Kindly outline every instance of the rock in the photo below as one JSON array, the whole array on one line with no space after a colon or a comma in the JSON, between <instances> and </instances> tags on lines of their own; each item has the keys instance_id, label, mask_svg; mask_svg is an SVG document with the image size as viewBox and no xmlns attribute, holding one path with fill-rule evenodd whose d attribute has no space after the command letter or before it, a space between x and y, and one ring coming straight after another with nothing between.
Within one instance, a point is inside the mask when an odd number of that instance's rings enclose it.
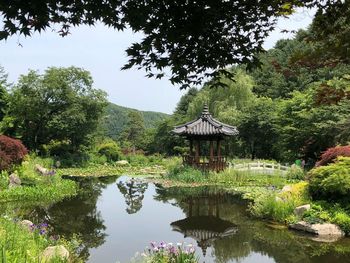
<instances>
[{"instance_id":1,"label":"rock","mask_svg":"<svg viewBox=\"0 0 350 263\"><path fill-rule=\"evenodd\" d=\"M334 236L341 237L345 235L345 234L337 225L328 223L318 224L310 224L304 221L300 221L300 222L293 224L289 225L290 228L296 230L303 231L312 234L320 236Z\"/></svg>"},{"instance_id":2,"label":"rock","mask_svg":"<svg viewBox=\"0 0 350 263\"><path fill-rule=\"evenodd\" d=\"M21 181L17 174L13 173L9 176L9 186L10 188L19 186L21 185Z\"/></svg>"},{"instance_id":3,"label":"rock","mask_svg":"<svg viewBox=\"0 0 350 263\"><path fill-rule=\"evenodd\" d=\"M329 223L326 223L322 224L314 224L313 227L319 236L327 236L325 235L337 236L341 237L345 235L345 234L340 228L340 227L334 224Z\"/></svg>"},{"instance_id":4,"label":"rock","mask_svg":"<svg viewBox=\"0 0 350 263\"><path fill-rule=\"evenodd\" d=\"M42 258L43 262L48 262L53 259L55 258L64 259L68 260L69 256L69 252L63 245L60 245L56 246L50 246L45 249L42 254Z\"/></svg>"},{"instance_id":5,"label":"rock","mask_svg":"<svg viewBox=\"0 0 350 263\"><path fill-rule=\"evenodd\" d=\"M34 224L30 221L28 220L22 220L19 224L26 229L30 231L31 231Z\"/></svg>"},{"instance_id":6,"label":"rock","mask_svg":"<svg viewBox=\"0 0 350 263\"><path fill-rule=\"evenodd\" d=\"M309 210L310 210L311 207L310 204L306 204L306 205L299 206L294 209L294 213L296 216L301 217L304 213L305 212Z\"/></svg>"},{"instance_id":7,"label":"rock","mask_svg":"<svg viewBox=\"0 0 350 263\"><path fill-rule=\"evenodd\" d=\"M292 186L288 185L286 185L282 188L281 193L288 192L292 192Z\"/></svg>"},{"instance_id":8,"label":"rock","mask_svg":"<svg viewBox=\"0 0 350 263\"><path fill-rule=\"evenodd\" d=\"M129 162L126 160L119 160L121 161L116 161L116 163L115 164L119 166L122 166L129 165Z\"/></svg>"},{"instance_id":9,"label":"rock","mask_svg":"<svg viewBox=\"0 0 350 263\"><path fill-rule=\"evenodd\" d=\"M50 170L45 168L38 164L35 165L35 170L40 174L44 176L53 175L55 174L55 171L54 170Z\"/></svg>"}]
</instances>

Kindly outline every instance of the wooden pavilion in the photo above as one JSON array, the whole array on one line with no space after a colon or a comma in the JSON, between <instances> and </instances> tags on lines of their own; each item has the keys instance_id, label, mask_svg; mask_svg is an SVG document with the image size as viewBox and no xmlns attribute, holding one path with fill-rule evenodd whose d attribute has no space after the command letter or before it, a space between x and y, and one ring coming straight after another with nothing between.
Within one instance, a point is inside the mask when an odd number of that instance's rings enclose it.
<instances>
[{"instance_id":1,"label":"wooden pavilion","mask_svg":"<svg viewBox=\"0 0 350 263\"><path fill-rule=\"evenodd\" d=\"M238 134L237 128L223 123L213 118L208 109L206 104L203 109L202 113L198 119L189 122L175 127L173 131L176 135L184 136L189 140L190 150L189 154L183 156L183 163L203 170L210 170L219 171L224 170L227 166L226 157L222 155L221 148L221 141L227 136L232 136ZM209 141L209 154L201 155L201 143L206 141ZM216 147L214 147L214 143L216 143Z\"/></svg>"}]
</instances>

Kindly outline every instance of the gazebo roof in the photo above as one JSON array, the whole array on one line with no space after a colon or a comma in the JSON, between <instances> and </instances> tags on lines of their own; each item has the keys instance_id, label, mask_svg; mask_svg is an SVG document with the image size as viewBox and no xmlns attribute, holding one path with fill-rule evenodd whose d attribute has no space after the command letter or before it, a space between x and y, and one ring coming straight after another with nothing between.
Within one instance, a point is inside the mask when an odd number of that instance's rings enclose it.
<instances>
[{"instance_id":1,"label":"gazebo roof","mask_svg":"<svg viewBox=\"0 0 350 263\"><path fill-rule=\"evenodd\" d=\"M238 131L236 127L225 124L213 118L208 109L208 105L205 105L202 112L201 116L197 119L186 123L182 125L176 126L174 127L173 132L176 134L186 136L220 136L224 135L228 136L237 135Z\"/></svg>"}]
</instances>

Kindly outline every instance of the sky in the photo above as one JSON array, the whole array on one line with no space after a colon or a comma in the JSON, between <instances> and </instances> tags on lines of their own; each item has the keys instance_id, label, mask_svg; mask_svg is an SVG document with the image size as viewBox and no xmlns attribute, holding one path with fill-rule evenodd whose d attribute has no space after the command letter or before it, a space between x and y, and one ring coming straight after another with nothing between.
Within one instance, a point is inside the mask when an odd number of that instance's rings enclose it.
<instances>
[{"instance_id":1,"label":"sky","mask_svg":"<svg viewBox=\"0 0 350 263\"><path fill-rule=\"evenodd\" d=\"M39 70L42 74L46 68L53 66L58 67L65 67L74 66L84 68L90 72L94 80L94 87L106 91L108 95L108 100L116 104L140 110L157 111L167 113L172 113L184 91L180 91L178 87L173 85L166 79L159 80L146 78L144 71L133 69L123 71L119 70L127 61L125 50L132 43L142 39L142 34L134 34L131 30L119 32L99 24L93 27L83 26L72 29L71 34L63 38L56 33L48 30L40 34L36 33L32 36L27 38L20 36L12 36L8 40L0 42L0 64L9 75L9 81L15 83L21 74L26 74L29 69ZM292 37L292 33L282 34L280 30L295 30L306 27L311 23L314 11L300 9L288 19L280 18L276 28L266 40L264 45L266 49L272 48L278 39Z\"/></svg>"}]
</instances>

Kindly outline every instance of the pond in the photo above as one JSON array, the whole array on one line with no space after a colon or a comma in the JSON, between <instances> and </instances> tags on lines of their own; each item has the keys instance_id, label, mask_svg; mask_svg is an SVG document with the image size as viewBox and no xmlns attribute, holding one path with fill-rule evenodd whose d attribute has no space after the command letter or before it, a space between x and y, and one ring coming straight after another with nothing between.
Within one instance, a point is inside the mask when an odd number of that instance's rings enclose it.
<instances>
[{"instance_id":1,"label":"pond","mask_svg":"<svg viewBox=\"0 0 350 263\"><path fill-rule=\"evenodd\" d=\"M48 222L51 228L51 234L69 237L76 235L81 239L82 244L79 249L78 253L86 262L101 263L129 262L136 252L142 252L151 241L180 242L196 245L196 252L201 262L238 262L242 263L253 262L265 263L276 262L316 262L320 263L337 262L350 262L350 243L348 238L334 243L317 242L306 236L270 225L268 223L252 219L247 212L247 204L235 196L226 193L220 189L210 187L198 188L166 188L126 177L119 178L84 179L78 180L83 191L76 197L48 207L38 206L34 207L17 205L16 213L22 217L37 222Z\"/></svg>"}]
</instances>

